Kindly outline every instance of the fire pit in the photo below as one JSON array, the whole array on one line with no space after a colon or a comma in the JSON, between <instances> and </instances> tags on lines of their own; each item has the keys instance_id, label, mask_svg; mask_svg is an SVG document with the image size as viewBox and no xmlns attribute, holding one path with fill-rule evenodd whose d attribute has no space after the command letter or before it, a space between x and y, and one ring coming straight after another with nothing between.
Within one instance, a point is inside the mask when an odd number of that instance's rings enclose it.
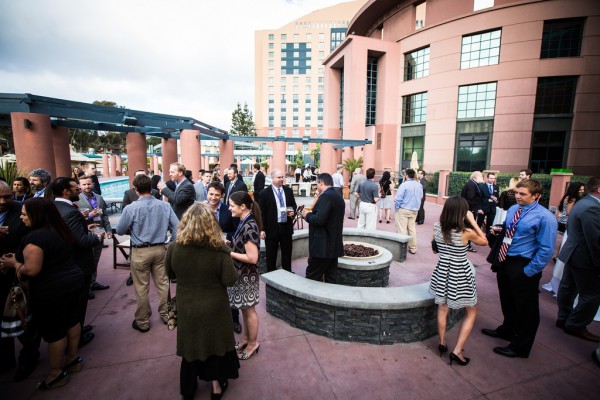
<instances>
[{"instance_id":1,"label":"fire pit","mask_svg":"<svg viewBox=\"0 0 600 400\"><path fill-rule=\"evenodd\" d=\"M345 254L350 254L338 258L338 263L337 284L348 286L375 287L384 287L388 286L389 280L389 267L392 260L392 256L391 252L379 246L362 242L356 242L344 241Z\"/></svg>"}]
</instances>

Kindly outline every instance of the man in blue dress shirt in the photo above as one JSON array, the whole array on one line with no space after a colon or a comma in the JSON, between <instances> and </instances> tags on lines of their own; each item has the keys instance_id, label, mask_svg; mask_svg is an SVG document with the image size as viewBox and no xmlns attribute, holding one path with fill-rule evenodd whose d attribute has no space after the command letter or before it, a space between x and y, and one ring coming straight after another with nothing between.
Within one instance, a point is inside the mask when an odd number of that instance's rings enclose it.
<instances>
[{"instance_id":1,"label":"man in blue dress shirt","mask_svg":"<svg viewBox=\"0 0 600 400\"><path fill-rule=\"evenodd\" d=\"M411 238L408 244L408 249L411 254L415 254L417 250L416 231L416 220L419 208L421 207L421 201L423 197L423 187L416 178L416 172L412 169L406 169L404 181L399 187L395 197L395 225L397 233L404 235L409 235Z\"/></svg>"},{"instance_id":2,"label":"man in blue dress shirt","mask_svg":"<svg viewBox=\"0 0 600 400\"><path fill-rule=\"evenodd\" d=\"M495 329L482 329L482 334L511 341L508 346L494 348L494 353L511 358L518 357L527 358L533 345L540 319L539 312L539 293L538 288L543 269L551 259L554 251L558 227L556 219L552 213L538 203L543 186L536 180L527 179L517 183L515 196L517 204L508 209L506 221L506 234L500 251L499 259L501 263L497 270L497 281L502 311L504 318L502 325Z\"/></svg>"}]
</instances>

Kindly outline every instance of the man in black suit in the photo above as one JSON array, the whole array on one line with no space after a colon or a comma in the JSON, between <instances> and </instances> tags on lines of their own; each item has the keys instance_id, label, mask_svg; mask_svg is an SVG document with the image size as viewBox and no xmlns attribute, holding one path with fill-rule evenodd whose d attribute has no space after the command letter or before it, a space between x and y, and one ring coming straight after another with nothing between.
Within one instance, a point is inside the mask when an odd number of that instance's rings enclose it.
<instances>
[{"instance_id":1,"label":"man in black suit","mask_svg":"<svg viewBox=\"0 0 600 400\"><path fill-rule=\"evenodd\" d=\"M309 224L309 252L308 265L306 271L306 278L320 281L324 279L326 283L336 283L338 258L343 255L343 240L342 236L345 207L344 199L333 190L333 180L331 174L323 173L317 176L317 192L311 205L312 210L308 212L304 210L302 214Z\"/></svg>"},{"instance_id":2,"label":"man in black suit","mask_svg":"<svg viewBox=\"0 0 600 400\"><path fill-rule=\"evenodd\" d=\"M480 185L483 181L483 176L480 171L476 171L471 174L470 179L463 187L461 193L461 197L465 198L469 206L469 209L478 219L480 214L484 214L481 209L482 195L482 191ZM468 250L468 251L475 252L477 251L471 247L470 240Z\"/></svg>"},{"instance_id":3,"label":"man in black suit","mask_svg":"<svg viewBox=\"0 0 600 400\"><path fill-rule=\"evenodd\" d=\"M591 341L600 341L600 337L588 331L587 327L593 320L600 305L600 177L591 177L587 184L588 195L578 201L572 208L568 218L567 231L568 236L558 258L565 263L564 271L557 295L559 308L556 326L564 329L566 333ZM577 305L573 307L574 301L577 294L579 295Z\"/></svg>"},{"instance_id":4,"label":"man in black suit","mask_svg":"<svg viewBox=\"0 0 600 400\"><path fill-rule=\"evenodd\" d=\"M481 196L481 209L484 213L477 215L477 224L481 227L483 224L485 218L485 230L481 229L487 233L489 232L496 214L496 208L499 196L499 188L496 182L496 175L489 171L484 184L480 184Z\"/></svg>"},{"instance_id":5,"label":"man in black suit","mask_svg":"<svg viewBox=\"0 0 600 400\"><path fill-rule=\"evenodd\" d=\"M282 268L291 272L292 243L293 227L293 216L297 207L292 190L283 184L285 179L284 173L280 169L275 169L271 172L272 184L261 192L258 202L260 206L261 211L263 231L260 232L261 239L265 240L266 252L266 263L268 272L276 270L276 262L279 247L281 247L281 260ZM293 208L293 211L288 211L289 207Z\"/></svg>"},{"instance_id":6,"label":"man in black suit","mask_svg":"<svg viewBox=\"0 0 600 400\"><path fill-rule=\"evenodd\" d=\"M174 191L168 187L163 181L159 182L157 186L163 195L167 198L173 209L178 219L181 220L184 213L194 203L196 195L195 190L193 185L185 176L186 169L184 165L180 163L174 163L170 165L169 173L171 180L177 184L176 188Z\"/></svg>"},{"instance_id":7,"label":"man in black suit","mask_svg":"<svg viewBox=\"0 0 600 400\"><path fill-rule=\"evenodd\" d=\"M228 170L228 180L225 186L225 197L224 201L227 206L229 203L229 196L233 193L240 191L248 191L247 187L243 180L242 176L238 174L237 166L231 166Z\"/></svg>"},{"instance_id":8,"label":"man in black suit","mask_svg":"<svg viewBox=\"0 0 600 400\"><path fill-rule=\"evenodd\" d=\"M265 186L265 176L263 172L262 172L260 168L261 168L259 163L255 163L253 167L254 172L253 191L255 195L256 198L264 188Z\"/></svg>"},{"instance_id":9,"label":"man in black suit","mask_svg":"<svg viewBox=\"0 0 600 400\"><path fill-rule=\"evenodd\" d=\"M79 194L80 190L75 180L69 177L59 177L52 182L51 186L51 190L55 200L55 204L64 221L71 230L75 238L75 243L73 256L74 260L84 273L84 284L80 298L80 322L82 335L79 345L81 347L93 340L94 335L91 331L92 327L88 325L84 326L90 286L92 275L96 271L96 267L94 259L93 248L101 243L105 233L100 233L97 235L91 234L88 229L88 225L84 216L73 203L79 200Z\"/></svg>"},{"instance_id":10,"label":"man in black suit","mask_svg":"<svg viewBox=\"0 0 600 400\"><path fill-rule=\"evenodd\" d=\"M426 174L424 170L420 169L419 171L418 169L418 179L423 188L423 198L422 196L420 207L417 214L416 220L416 224L424 224L425 214L424 208L424 204L426 199L426 195L427 185L428 183L425 177Z\"/></svg>"},{"instance_id":11,"label":"man in black suit","mask_svg":"<svg viewBox=\"0 0 600 400\"><path fill-rule=\"evenodd\" d=\"M13 200L11 189L6 182L0 180L0 255L11 253L16 253L23 238L29 231L20 218L21 214L22 203ZM24 380L33 372L39 358L40 335L35 327L35 322L33 318L28 325L28 329L18 338L23 346L19 354L18 365L14 380L18 382ZM17 365L15 357L14 337L0 339L0 373L7 372ZM8 268L0 272L0 299L5 300L14 281L15 273L14 268Z\"/></svg>"}]
</instances>

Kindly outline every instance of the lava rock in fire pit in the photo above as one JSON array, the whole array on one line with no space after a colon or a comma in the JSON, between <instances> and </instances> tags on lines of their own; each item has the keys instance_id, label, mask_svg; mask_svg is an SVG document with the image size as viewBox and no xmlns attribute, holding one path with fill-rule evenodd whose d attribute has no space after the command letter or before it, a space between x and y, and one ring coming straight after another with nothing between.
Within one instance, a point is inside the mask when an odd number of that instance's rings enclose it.
<instances>
[{"instance_id":1,"label":"lava rock in fire pit","mask_svg":"<svg viewBox=\"0 0 600 400\"><path fill-rule=\"evenodd\" d=\"M343 248L344 248L344 256L351 257L370 257L378 255L379 251L373 248L357 244L345 244Z\"/></svg>"}]
</instances>

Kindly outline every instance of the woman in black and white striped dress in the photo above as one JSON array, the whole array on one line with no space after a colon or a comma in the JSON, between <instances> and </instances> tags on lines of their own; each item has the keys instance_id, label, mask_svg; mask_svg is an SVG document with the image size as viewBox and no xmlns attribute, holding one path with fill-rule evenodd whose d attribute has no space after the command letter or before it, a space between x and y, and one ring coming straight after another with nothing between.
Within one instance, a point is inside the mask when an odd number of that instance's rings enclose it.
<instances>
[{"instance_id":1,"label":"woman in black and white striped dress","mask_svg":"<svg viewBox=\"0 0 600 400\"><path fill-rule=\"evenodd\" d=\"M456 345L450 356L450 365L454 360L460 365L467 365L470 360L462 355L464 345L473 327L477 313L476 307L477 297L475 282L475 274L473 266L466 256L469 240L480 246L487 245L486 236L477 225L474 216L468 209L468 203L462 197L450 197L446 201L440 216L440 221L434 224L434 237L439 253L439 260L433 273L430 283L429 291L435 298L435 302L438 306L437 320L440 342L438 348L440 356L448 350L445 337L448 312L449 308L456 309L465 308L467 314L460 328L459 334Z\"/></svg>"}]
</instances>

